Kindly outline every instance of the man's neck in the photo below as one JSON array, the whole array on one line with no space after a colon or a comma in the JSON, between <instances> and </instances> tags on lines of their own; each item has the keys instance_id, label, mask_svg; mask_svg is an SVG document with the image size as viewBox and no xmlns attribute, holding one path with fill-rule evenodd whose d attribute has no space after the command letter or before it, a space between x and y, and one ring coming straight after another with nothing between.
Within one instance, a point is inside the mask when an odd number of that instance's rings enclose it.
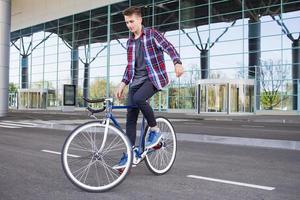
<instances>
[{"instance_id":1,"label":"man's neck","mask_svg":"<svg viewBox=\"0 0 300 200\"><path fill-rule=\"evenodd\" d=\"M142 26L140 26L140 28L135 32L134 33L134 38L136 39L140 37L142 29Z\"/></svg>"}]
</instances>

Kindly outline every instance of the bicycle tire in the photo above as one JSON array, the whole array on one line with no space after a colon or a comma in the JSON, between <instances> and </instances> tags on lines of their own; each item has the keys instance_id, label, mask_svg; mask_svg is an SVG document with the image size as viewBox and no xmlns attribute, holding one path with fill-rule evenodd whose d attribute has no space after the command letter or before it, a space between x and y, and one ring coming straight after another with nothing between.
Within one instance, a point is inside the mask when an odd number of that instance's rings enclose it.
<instances>
[{"instance_id":1,"label":"bicycle tire","mask_svg":"<svg viewBox=\"0 0 300 200\"><path fill-rule=\"evenodd\" d=\"M103 151L99 152L100 147L103 140L105 126L98 121L91 122L88 122L78 127L69 134L64 143L62 150L61 159L63 170L70 181L76 186L83 190L90 192L103 192L112 189L121 183L126 177L131 168L132 158L132 152L130 143L126 135L114 126L109 125L107 139ZM122 173L117 170L113 169L113 165L118 164L123 152L127 153L128 156L127 163Z\"/></svg>"},{"instance_id":2,"label":"bicycle tire","mask_svg":"<svg viewBox=\"0 0 300 200\"><path fill-rule=\"evenodd\" d=\"M167 118L163 117L157 117L156 119L157 125L160 129L160 131L163 136L162 141L156 149L151 151L147 154L145 158L145 162L147 167L153 174L158 175L162 175L168 172L172 167L174 163L176 158L177 146L177 140L175 131L173 126L169 120ZM145 144L149 131L149 126L147 125L145 129L144 137L143 139Z\"/></svg>"}]
</instances>

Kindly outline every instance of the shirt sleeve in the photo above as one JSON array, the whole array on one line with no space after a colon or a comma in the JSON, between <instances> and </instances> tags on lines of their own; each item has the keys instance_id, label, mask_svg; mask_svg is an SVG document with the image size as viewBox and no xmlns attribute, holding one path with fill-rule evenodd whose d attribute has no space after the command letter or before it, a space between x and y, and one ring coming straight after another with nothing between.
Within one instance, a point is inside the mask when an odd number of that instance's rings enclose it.
<instances>
[{"instance_id":1,"label":"shirt sleeve","mask_svg":"<svg viewBox=\"0 0 300 200\"><path fill-rule=\"evenodd\" d=\"M122 81L123 82L127 85L128 85L130 81L129 78L128 70L128 66L127 65L123 76Z\"/></svg>"},{"instance_id":2,"label":"shirt sleeve","mask_svg":"<svg viewBox=\"0 0 300 200\"><path fill-rule=\"evenodd\" d=\"M156 45L160 48L170 56L174 64L175 63L178 61L180 61L180 56L179 54L171 43L158 31L154 29L152 29L153 31L153 35Z\"/></svg>"},{"instance_id":3,"label":"shirt sleeve","mask_svg":"<svg viewBox=\"0 0 300 200\"><path fill-rule=\"evenodd\" d=\"M129 61L127 57L128 62L127 60L128 63L126 67L123 75L122 82L123 82L127 85L128 85L130 81L129 70ZM129 40L128 39L126 46L127 54L128 57Z\"/></svg>"}]
</instances>

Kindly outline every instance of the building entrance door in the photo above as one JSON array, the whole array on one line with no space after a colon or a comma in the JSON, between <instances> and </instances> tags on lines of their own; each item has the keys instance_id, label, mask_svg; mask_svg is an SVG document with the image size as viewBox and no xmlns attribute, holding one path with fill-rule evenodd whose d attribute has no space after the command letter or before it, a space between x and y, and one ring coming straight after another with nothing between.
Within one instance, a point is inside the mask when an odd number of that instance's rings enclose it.
<instances>
[{"instance_id":1,"label":"building entrance door","mask_svg":"<svg viewBox=\"0 0 300 200\"><path fill-rule=\"evenodd\" d=\"M226 85L224 84L208 84L206 85L202 85L200 86L201 100L202 107L201 112L226 112L227 108L227 94Z\"/></svg>"},{"instance_id":2,"label":"building entrance door","mask_svg":"<svg viewBox=\"0 0 300 200\"><path fill-rule=\"evenodd\" d=\"M49 106L51 102L51 98L49 98L52 94L52 96L55 95L55 91L54 90L40 89L20 89L18 92L18 108L22 109L37 108L41 109L45 109Z\"/></svg>"},{"instance_id":3,"label":"building entrance door","mask_svg":"<svg viewBox=\"0 0 300 200\"><path fill-rule=\"evenodd\" d=\"M231 113L240 112L238 113L245 112L253 112L254 104L254 80L229 80L211 79L202 80L198 81L197 88L197 113Z\"/></svg>"}]
</instances>

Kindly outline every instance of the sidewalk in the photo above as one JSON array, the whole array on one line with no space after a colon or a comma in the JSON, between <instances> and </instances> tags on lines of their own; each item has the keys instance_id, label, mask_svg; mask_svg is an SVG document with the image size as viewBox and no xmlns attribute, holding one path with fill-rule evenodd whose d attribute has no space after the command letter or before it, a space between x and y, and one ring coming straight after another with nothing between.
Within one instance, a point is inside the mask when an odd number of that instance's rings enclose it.
<instances>
[{"instance_id":1,"label":"sidewalk","mask_svg":"<svg viewBox=\"0 0 300 200\"><path fill-rule=\"evenodd\" d=\"M205 114L199 115L195 113L175 113L159 112L155 114L169 118L175 124L177 120L181 123L185 121L187 122L195 122L208 121L212 128L214 123L245 123L254 123L260 125L268 124L270 126L274 126L283 125L292 126L297 128L299 125L299 135L300 133L300 116L290 115L265 115L241 114L233 115ZM11 121L18 122L18 121L35 123L37 127L72 131L77 126L81 124L93 120L88 115L87 111L64 112L56 110L10 110L7 117L0 117L0 121ZM276 148L295 150L300 150L300 144L299 137L295 138L295 140L285 139L283 134L280 140L272 138L270 139L261 138L257 136L251 135L240 137L240 133L233 132L227 135L204 134L194 133L186 133L177 133L178 140L184 141L201 142L211 143L228 144L248 146L252 146ZM113 113L120 123L125 123L126 111L119 111ZM98 115L101 120L103 113Z\"/></svg>"},{"instance_id":2,"label":"sidewalk","mask_svg":"<svg viewBox=\"0 0 300 200\"><path fill-rule=\"evenodd\" d=\"M288 124L295 124L300 125L300 115L266 115L244 114L232 114L230 115L217 113L217 114L212 113L200 114L188 112L184 113L180 112L156 112L156 115L163 116L172 119L198 120L217 121L230 121L245 122L268 123L274 123L279 124L277 123ZM87 110L82 110L78 111L78 110L71 112L65 112L58 110L36 110L10 110L6 119L34 119L36 118L44 120L61 120L66 119L70 120L75 119L89 119ZM126 118L126 111L113 111L114 115L119 118ZM103 113L101 113L97 116L103 116Z\"/></svg>"}]
</instances>

